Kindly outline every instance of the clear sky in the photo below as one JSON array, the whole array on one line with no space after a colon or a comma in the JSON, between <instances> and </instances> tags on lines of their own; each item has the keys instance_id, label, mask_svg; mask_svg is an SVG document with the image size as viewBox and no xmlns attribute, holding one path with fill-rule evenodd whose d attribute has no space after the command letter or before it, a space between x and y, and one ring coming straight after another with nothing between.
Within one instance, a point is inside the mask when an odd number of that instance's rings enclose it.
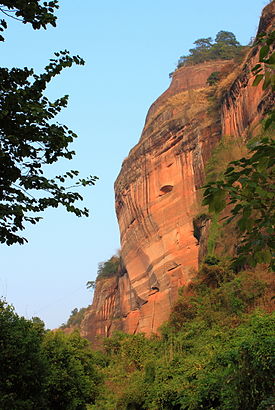
<instances>
[{"instance_id":1,"label":"clear sky","mask_svg":"<svg viewBox=\"0 0 275 410\"><path fill-rule=\"evenodd\" d=\"M66 94L70 95L69 107L59 116L58 121L67 125L80 136L73 145L77 153L75 159L57 167L56 172L61 170L78 169L83 176L96 175L100 178L95 187L85 190L85 205L91 209L91 217L79 219L61 209L45 212L43 222L24 231L29 241L25 246L0 246L0 295L15 306L16 312L27 317L38 316L45 321L47 327L54 328L67 320L72 309L86 306L91 303L92 293L85 288L86 281L95 279L98 263L111 257L119 248L119 233L115 215L113 185L123 160L139 139L148 108L153 102L169 85L169 73L174 70L178 58L187 53L197 38L215 36L219 30L233 31L240 43L247 44L256 32L261 11L267 1L263 0L198 0L194 1L178 0L101 1L85 0L60 0L57 28L50 28L45 31L34 31L29 27L18 22L9 21L9 28L6 33L6 42L1 44L1 66L33 67L38 72L45 66L55 51L66 49L85 58L86 65L69 69L53 81L48 90L48 96L53 99Z\"/></svg>"}]
</instances>

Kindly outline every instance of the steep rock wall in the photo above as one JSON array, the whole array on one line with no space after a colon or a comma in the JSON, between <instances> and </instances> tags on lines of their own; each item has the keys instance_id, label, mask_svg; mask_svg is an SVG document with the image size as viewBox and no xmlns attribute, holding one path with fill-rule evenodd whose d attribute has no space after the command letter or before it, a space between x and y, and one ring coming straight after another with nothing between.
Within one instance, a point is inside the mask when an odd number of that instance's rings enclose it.
<instances>
[{"instance_id":1,"label":"steep rock wall","mask_svg":"<svg viewBox=\"0 0 275 410\"><path fill-rule=\"evenodd\" d=\"M272 104L272 96L258 87L252 87L251 69L258 60L258 50L249 52L244 63L237 69L231 61L213 61L191 67L183 67L174 73L170 87L152 105L148 112L144 128L139 142L130 152L128 157L123 162L121 171L115 183L116 203L116 211L120 230L122 255L127 271L124 275L117 275L107 280L98 281L92 306L88 311L81 326L82 335L94 341L99 337L111 335L114 330L122 330L130 333L143 332L147 334L155 333L163 322L168 319L173 304L177 297L179 287L189 282L198 264L198 244L193 235L193 218L197 212L198 189L203 183L205 165L211 154L212 150L223 134L246 139L255 129L263 115ZM220 112L209 109L207 79L213 71L232 72L227 76L226 91L222 94ZM261 30L267 30L274 20L274 1L264 9L260 25Z\"/></svg>"},{"instance_id":2,"label":"steep rock wall","mask_svg":"<svg viewBox=\"0 0 275 410\"><path fill-rule=\"evenodd\" d=\"M274 103L274 95L268 91L263 92L262 87L251 87L254 79L251 70L259 61L259 47L253 49L248 54L240 72L240 73L230 87L223 100L222 109L222 135L231 135L237 137L255 136L260 129L259 124L265 113L273 107ZM258 29L258 34L274 30L275 20L275 1L266 6L263 10Z\"/></svg>"},{"instance_id":3,"label":"steep rock wall","mask_svg":"<svg viewBox=\"0 0 275 410\"><path fill-rule=\"evenodd\" d=\"M135 317L136 322L135 326L136 332L155 333L162 322L167 320L173 304L177 296L178 288L188 282L192 274L192 269L197 269L198 257L198 246L193 234L193 218L197 211L196 202L197 189L201 186L203 179L203 170L212 148L220 138L220 125L218 117L210 118L206 111L207 103L207 93L206 80L213 71L219 71L232 62L214 61L193 67L181 68L175 72L170 87L150 108L140 141L130 152L128 157L123 163L121 172L115 184L116 200L116 209L121 235L122 256L128 272L130 282L139 301L138 313ZM126 320L126 327L133 327L131 314Z\"/></svg>"}]
</instances>

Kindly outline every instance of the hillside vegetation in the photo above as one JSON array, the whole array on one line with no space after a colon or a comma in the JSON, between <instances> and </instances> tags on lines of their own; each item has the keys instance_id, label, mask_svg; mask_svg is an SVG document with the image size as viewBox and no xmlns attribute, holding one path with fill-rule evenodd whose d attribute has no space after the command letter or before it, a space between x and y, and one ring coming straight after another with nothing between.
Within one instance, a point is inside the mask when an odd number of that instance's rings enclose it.
<instances>
[{"instance_id":1,"label":"hillside vegetation","mask_svg":"<svg viewBox=\"0 0 275 410\"><path fill-rule=\"evenodd\" d=\"M128 335L119 332L104 341L104 353L105 360L100 372L105 380L95 404L90 409L190 409L267 409L273 403L272 392L272 375L275 369L272 356L275 346L273 334L274 316L263 309L269 306L271 290L269 274L260 268L256 271L243 271L237 275L221 263L214 265L203 265L198 276L189 288L182 288L179 299L174 307L169 321L161 327L161 336L153 336L149 339L142 334Z\"/></svg>"},{"instance_id":2,"label":"hillside vegetation","mask_svg":"<svg viewBox=\"0 0 275 410\"><path fill-rule=\"evenodd\" d=\"M273 378L275 369L274 358L275 345L274 326L272 273L274 244L274 210L271 204L274 194L272 183L274 176L274 142L271 137L274 130L275 115L273 111L268 113L263 125L263 133L246 148L241 145L233 153L230 147L232 142L224 138L216 148L208 165L203 207L208 207L205 214L198 215L198 220L211 219L206 257L188 285L180 288L178 298L172 309L169 320L163 324L158 334L147 338L142 333L133 335L117 332L103 342L102 351L94 351L88 341L80 337L77 330L68 336L61 331L45 331L43 322L38 318L28 320L16 314L13 307L0 300L0 408L4 410L58 409L63 410L131 410L172 410L271 410L275 406ZM275 55L274 51L275 32L259 37L260 51L259 63L253 69L255 87L261 84L264 89L275 90ZM125 268L119 255L113 257L99 265L97 281L116 275L123 274ZM67 323L77 326L85 311L74 309ZM218 242L228 245L233 230L236 244L232 252L224 252L224 247ZM243 157L232 162L231 155L238 155L240 149ZM195 237L200 240L200 229L194 224ZM230 222L226 225L222 224L224 219ZM95 282L88 282L91 288Z\"/></svg>"},{"instance_id":3,"label":"hillside vegetation","mask_svg":"<svg viewBox=\"0 0 275 410\"><path fill-rule=\"evenodd\" d=\"M274 314L272 310L274 288L271 271L272 263L274 211L271 202L275 195L271 183L274 176L274 144L271 133L274 129L274 111L267 115L262 134L246 148L240 144L234 152L227 152L233 141L222 140L214 152L207 170L208 178L203 201L209 208L206 217L211 219L206 258L190 284L180 289L178 301L174 305L168 322L162 325L159 334L147 339L144 334L129 335L119 332L105 340L103 353L105 360L101 370L105 383L92 409L172 409L195 410L199 409L236 410L257 410L272 409L275 404L273 385L275 340L273 331L274 325ZM253 70L255 77L254 86L262 82L263 89L274 88L274 72L275 54L271 52L275 37L274 32L259 39L261 46L259 63ZM229 237L234 230L233 239L236 243L231 252L226 254L223 246L217 246L221 235L225 235L221 241L228 242ZM241 150L244 156L239 159L234 158ZM227 225L222 224L224 219L228 221Z\"/></svg>"}]
</instances>

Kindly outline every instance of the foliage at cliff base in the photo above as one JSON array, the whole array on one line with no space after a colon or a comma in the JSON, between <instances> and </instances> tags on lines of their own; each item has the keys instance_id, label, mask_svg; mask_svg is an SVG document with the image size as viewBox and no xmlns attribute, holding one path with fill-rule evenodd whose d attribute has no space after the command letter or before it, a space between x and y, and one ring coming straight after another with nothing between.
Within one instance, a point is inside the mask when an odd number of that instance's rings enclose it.
<instances>
[{"instance_id":1,"label":"foliage at cliff base","mask_svg":"<svg viewBox=\"0 0 275 410\"><path fill-rule=\"evenodd\" d=\"M100 395L91 409L234 409L268 409L273 402L272 394L274 367L273 355L275 344L273 332L274 326L274 314L269 313L272 292L271 285L271 274L259 267L253 271L245 271L235 274L225 266L220 263L214 265L203 265L196 280L187 288L182 288L178 302L174 306L170 319L162 328L160 336L155 335L148 339L142 334L128 335L118 332L104 342L104 359L101 370L106 382L102 386Z\"/></svg>"}]
</instances>

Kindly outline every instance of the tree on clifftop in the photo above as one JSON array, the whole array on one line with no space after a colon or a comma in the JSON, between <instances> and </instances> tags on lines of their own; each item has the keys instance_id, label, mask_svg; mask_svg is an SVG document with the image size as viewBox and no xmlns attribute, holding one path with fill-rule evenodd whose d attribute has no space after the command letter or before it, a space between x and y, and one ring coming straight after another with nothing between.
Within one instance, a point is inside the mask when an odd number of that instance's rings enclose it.
<instances>
[{"instance_id":1,"label":"tree on clifftop","mask_svg":"<svg viewBox=\"0 0 275 410\"><path fill-rule=\"evenodd\" d=\"M235 35L231 32L225 31L221 31L216 34L215 42L218 44L223 44L227 46L231 46L236 47L240 46L240 44L237 40Z\"/></svg>"},{"instance_id":2,"label":"tree on clifftop","mask_svg":"<svg viewBox=\"0 0 275 410\"><path fill-rule=\"evenodd\" d=\"M194 42L195 46L189 50L189 55L183 56L178 60L177 68L186 65L190 65L202 63L206 61L221 59L225 60L229 60L239 56L242 52L243 48L237 40L235 35L231 32L226 31L222 31L218 32L214 43L211 37L203 38L199 39Z\"/></svg>"},{"instance_id":3,"label":"tree on clifftop","mask_svg":"<svg viewBox=\"0 0 275 410\"><path fill-rule=\"evenodd\" d=\"M83 65L85 61L78 56L70 56L69 52L65 50L57 53L47 66L42 74L35 74L33 69L23 68L0 68L0 242L9 245L16 243L22 244L27 240L17 233L25 229L25 222L36 224L42 216L33 216L50 207L56 208L60 205L77 216L88 216L88 209L79 209L76 202L83 199L81 195L70 188L93 185L97 177L91 176L86 179L74 180L78 175L78 171L72 170L53 178L48 178L45 173L45 168L63 158L71 160L76 153L69 149L69 144L78 136L65 126L53 121L56 116L68 103L68 96L61 97L55 101L50 101L44 94L49 82L64 69L74 64ZM56 18L53 13L58 7L58 1L44 2L42 6L40 1L14 0L1 0L0 5L0 11L3 15L19 20L25 24L30 23L34 29L46 28L48 24L55 26ZM7 22L3 18L0 22L0 32L7 28ZM68 180L72 180L69 187L65 185ZM1 35L0 40L5 40Z\"/></svg>"}]
</instances>

